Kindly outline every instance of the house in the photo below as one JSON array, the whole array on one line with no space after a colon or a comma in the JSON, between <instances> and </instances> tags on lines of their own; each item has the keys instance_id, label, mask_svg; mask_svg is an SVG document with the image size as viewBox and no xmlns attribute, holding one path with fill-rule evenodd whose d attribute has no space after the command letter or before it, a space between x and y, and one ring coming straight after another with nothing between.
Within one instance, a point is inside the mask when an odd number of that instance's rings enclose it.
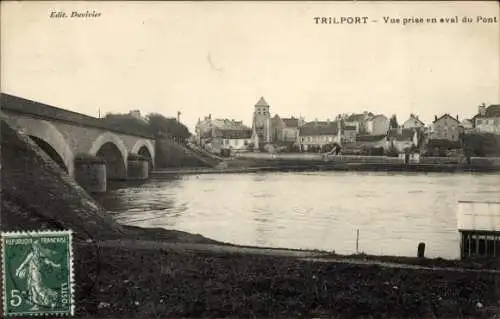
<instances>
[{"instance_id":1,"label":"house","mask_svg":"<svg viewBox=\"0 0 500 319\"><path fill-rule=\"evenodd\" d=\"M480 106L479 105L478 114L473 117L474 126L477 132L486 133L500 134L500 105L489 105L487 108L484 104Z\"/></svg>"},{"instance_id":2,"label":"house","mask_svg":"<svg viewBox=\"0 0 500 319\"><path fill-rule=\"evenodd\" d=\"M410 113L410 117L402 124L402 128L405 129L423 129L425 126L425 124L421 121L417 115L411 114Z\"/></svg>"},{"instance_id":3,"label":"house","mask_svg":"<svg viewBox=\"0 0 500 319\"><path fill-rule=\"evenodd\" d=\"M383 151L377 154L372 154L371 150L380 149L384 149L386 144L386 134L382 135L358 134L356 137L355 141L351 141L347 143L342 144L342 153L347 154L357 154L382 155Z\"/></svg>"},{"instance_id":4,"label":"house","mask_svg":"<svg viewBox=\"0 0 500 319\"><path fill-rule=\"evenodd\" d=\"M386 143L387 131L385 134L381 134L377 135L369 134L358 135L356 138L356 146L359 148L378 148L383 147L383 149L386 145Z\"/></svg>"},{"instance_id":5,"label":"house","mask_svg":"<svg viewBox=\"0 0 500 319\"><path fill-rule=\"evenodd\" d=\"M376 116L372 113L366 111L360 114L353 114L349 115L345 114L340 116L346 126L352 126L356 127L357 134L358 133L365 133L366 131L366 121L374 116Z\"/></svg>"},{"instance_id":6,"label":"house","mask_svg":"<svg viewBox=\"0 0 500 319\"><path fill-rule=\"evenodd\" d=\"M387 133L389 129L389 119L385 116L381 114L380 114L372 116L365 121L365 129L366 133L373 135L380 135L387 134Z\"/></svg>"},{"instance_id":7,"label":"house","mask_svg":"<svg viewBox=\"0 0 500 319\"><path fill-rule=\"evenodd\" d=\"M328 144L338 143L338 135L339 129L338 122L334 121L312 121L304 124L299 130L299 143L302 149L306 151L312 148L321 148Z\"/></svg>"},{"instance_id":8,"label":"house","mask_svg":"<svg viewBox=\"0 0 500 319\"><path fill-rule=\"evenodd\" d=\"M279 143L298 143L299 139L299 127L303 124L302 120L294 117L288 118L280 118L277 114L271 119L272 133L272 141Z\"/></svg>"},{"instance_id":9,"label":"house","mask_svg":"<svg viewBox=\"0 0 500 319\"><path fill-rule=\"evenodd\" d=\"M252 134L252 130L241 122L243 121L238 121L227 119L212 119L210 115L202 121L199 120L195 130L196 132L196 142L203 147L214 153L219 153L221 149L231 149L237 151L246 150L251 141Z\"/></svg>"},{"instance_id":10,"label":"house","mask_svg":"<svg viewBox=\"0 0 500 319\"><path fill-rule=\"evenodd\" d=\"M458 114L455 118L448 114L445 114L440 117L435 116L435 119L431 125L431 129L429 133L429 140L447 140L453 142L458 142L460 139L463 132L463 128L458 118Z\"/></svg>"},{"instance_id":11,"label":"house","mask_svg":"<svg viewBox=\"0 0 500 319\"><path fill-rule=\"evenodd\" d=\"M464 133L473 133L476 131L474 127L474 121L471 119L464 119L461 123L462 126L464 130Z\"/></svg>"},{"instance_id":12,"label":"house","mask_svg":"<svg viewBox=\"0 0 500 319\"><path fill-rule=\"evenodd\" d=\"M400 127L395 129L390 129L387 135L387 143L385 147L386 151L387 150L394 148L400 153L404 152L414 147L419 147L419 133L418 128L406 128Z\"/></svg>"},{"instance_id":13,"label":"house","mask_svg":"<svg viewBox=\"0 0 500 319\"><path fill-rule=\"evenodd\" d=\"M356 141L356 139L358 132L357 127L355 126L346 125L345 123L342 123L341 130L342 143L352 143Z\"/></svg>"},{"instance_id":14,"label":"house","mask_svg":"<svg viewBox=\"0 0 500 319\"><path fill-rule=\"evenodd\" d=\"M229 149L233 151L248 151L248 145L252 142L251 139L252 131L248 128L242 128L240 129L217 129L216 134L212 142L212 146L215 151L223 149Z\"/></svg>"}]
</instances>

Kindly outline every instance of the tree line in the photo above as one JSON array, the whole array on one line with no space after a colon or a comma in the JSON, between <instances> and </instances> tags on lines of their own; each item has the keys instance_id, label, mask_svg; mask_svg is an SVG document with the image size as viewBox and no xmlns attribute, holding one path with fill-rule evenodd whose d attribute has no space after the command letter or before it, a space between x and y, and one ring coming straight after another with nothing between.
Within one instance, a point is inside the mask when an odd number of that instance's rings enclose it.
<instances>
[{"instance_id":1,"label":"tree line","mask_svg":"<svg viewBox=\"0 0 500 319\"><path fill-rule=\"evenodd\" d=\"M115 128L147 135L151 135L157 137L163 137L172 138L180 142L185 142L191 135L188 128L182 123L178 122L176 118L169 118L157 113L151 113L146 116L144 121L129 114L118 114L108 113L102 120L107 124Z\"/></svg>"}]
</instances>

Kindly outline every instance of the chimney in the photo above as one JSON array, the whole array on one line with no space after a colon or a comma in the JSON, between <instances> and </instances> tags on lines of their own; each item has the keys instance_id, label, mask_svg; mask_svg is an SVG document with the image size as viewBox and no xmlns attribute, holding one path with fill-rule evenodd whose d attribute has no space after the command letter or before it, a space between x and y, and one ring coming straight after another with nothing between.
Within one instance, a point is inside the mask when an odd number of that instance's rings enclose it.
<instances>
[{"instance_id":1,"label":"chimney","mask_svg":"<svg viewBox=\"0 0 500 319\"><path fill-rule=\"evenodd\" d=\"M211 118L211 114L209 114L208 118L210 121Z\"/></svg>"},{"instance_id":2,"label":"chimney","mask_svg":"<svg viewBox=\"0 0 500 319\"><path fill-rule=\"evenodd\" d=\"M456 118L456 120L459 121L459 115L457 113Z\"/></svg>"},{"instance_id":3,"label":"chimney","mask_svg":"<svg viewBox=\"0 0 500 319\"><path fill-rule=\"evenodd\" d=\"M436 122L438 118L436 114L435 116L435 120Z\"/></svg>"},{"instance_id":4,"label":"chimney","mask_svg":"<svg viewBox=\"0 0 500 319\"><path fill-rule=\"evenodd\" d=\"M478 111L480 115L480 116L484 116L486 112L486 107L484 103L483 104L479 106Z\"/></svg>"}]
</instances>

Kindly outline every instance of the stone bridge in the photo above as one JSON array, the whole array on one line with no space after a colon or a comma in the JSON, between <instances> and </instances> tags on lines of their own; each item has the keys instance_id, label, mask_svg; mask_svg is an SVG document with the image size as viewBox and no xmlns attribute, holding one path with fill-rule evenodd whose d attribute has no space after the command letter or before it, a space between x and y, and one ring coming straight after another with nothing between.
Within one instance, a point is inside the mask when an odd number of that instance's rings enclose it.
<instances>
[{"instance_id":1,"label":"stone bridge","mask_svg":"<svg viewBox=\"0 0 500 319\"><path fill-rule=\"evenodd\" d=\"M71 176L74 177L75 169L75 156L80 155L89 155L102 158L106 161L106 179L127 179L128 159L130 154L136 154L147 158L151 169L155 162L155 139L145 134L111 127L100 119L7 94L1 94L1 107L3 116L8 124L17 130L29 136L54 160Z\"/></svg>"}]
</instances>

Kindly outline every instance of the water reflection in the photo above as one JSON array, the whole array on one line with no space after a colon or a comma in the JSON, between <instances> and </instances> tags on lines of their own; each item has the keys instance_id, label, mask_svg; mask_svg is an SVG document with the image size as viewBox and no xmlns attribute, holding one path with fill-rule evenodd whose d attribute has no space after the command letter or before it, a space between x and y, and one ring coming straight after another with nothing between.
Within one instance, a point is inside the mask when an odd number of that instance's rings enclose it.
<instances>
[{"instance_id":1,"label":"water reflection","mask_svg":"<svg viewBox=\"0 0 500 319\"><path fill-rule=\"evenodd\" d=\"M459 248L455 212L457 200L497 199L500 192L499 176L490 174L438 174L398 173L307 172L303 173L273 173L182 176L133 184L113 185L110 192L98 196L98 200L108 209L115 211L114 216L121 223L147 227L161 227L199 233L218 240L247 245L334 250L340 253L354 253L356 248L356 231L359 230L359 250L367 253L415 256L418 242L426 242L426 255L437 257L458 258Z\"/></svg>"}]
</instances>

